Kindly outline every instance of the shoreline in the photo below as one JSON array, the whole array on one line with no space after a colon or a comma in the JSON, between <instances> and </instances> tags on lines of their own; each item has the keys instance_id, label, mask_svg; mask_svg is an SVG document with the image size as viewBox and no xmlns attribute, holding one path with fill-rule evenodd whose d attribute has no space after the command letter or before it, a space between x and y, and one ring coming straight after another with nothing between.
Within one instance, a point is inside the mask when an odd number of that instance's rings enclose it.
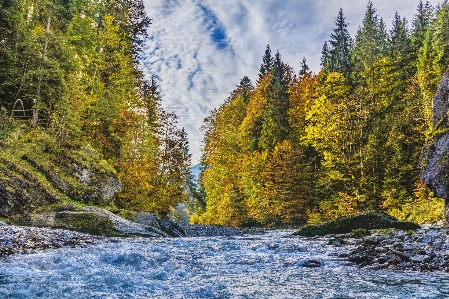
<instances>
[{"instance_id":1,"label":"shoreline","mask_svg":"<svg viewBox=\"0 0 449 299\"><path fill-rule=\"evenodd\" d=\"M337 257L341 262L373 270L408 270L426 272L449 272L449 228L433 225L424 227L414 232L391 229L381 230L373 230L370 235L358 238L349 234L335 235L329 235L322 237L312 237L288 236L294 238L301 238L313 240L320 239L325 245L340 249L340 253ZM70 230L10 225L0 223L0 258L18 254L26 254L38 252L48 249L54 249L66 247L88 247L112 239L108 237L91 235ZM230 236L262 233L262 229L252 229L217 228L198 226L199 231L187 237L208 237L207 232L216 232L209 236Z\"/></svg>"}]
</instances>

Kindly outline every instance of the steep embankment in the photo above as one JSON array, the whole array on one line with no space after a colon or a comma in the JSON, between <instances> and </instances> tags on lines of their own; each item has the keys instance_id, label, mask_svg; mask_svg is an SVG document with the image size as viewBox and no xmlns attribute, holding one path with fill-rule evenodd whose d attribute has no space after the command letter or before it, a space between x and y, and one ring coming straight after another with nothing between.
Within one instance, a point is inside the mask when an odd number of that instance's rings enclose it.
<instances>
[{"instance_id":1,"label":"steep embankment","mask_svg":"<svg viewBox=\"0 0 449 299\"><path fill-rule=\"evenodd\" d=\"M103 159L99 153L85 145L73 146L61 146L44 132L39 130L33 130L18 136L15 140L10 138L0 154L0 217L9 217L13 215L33 212L47 209L52 205L59 205L69 201L73 201L83 204L111 205L117 192L121 191L121 184L113 168ZM17 130L17 135L21 131Z\"/></svg>"}]
</instances>

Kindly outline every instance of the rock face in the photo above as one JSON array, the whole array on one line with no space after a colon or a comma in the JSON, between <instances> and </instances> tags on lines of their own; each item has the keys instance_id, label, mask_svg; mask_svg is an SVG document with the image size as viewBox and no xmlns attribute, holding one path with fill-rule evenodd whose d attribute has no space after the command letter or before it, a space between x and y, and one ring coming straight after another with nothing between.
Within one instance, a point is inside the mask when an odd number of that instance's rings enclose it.
<instances>
[{"instance_id":1,"label":"rock face","mask_svg":"<svg viewBox=\"0 0 449 299\"><path fill-rule=\"evenodd\" d=\"M449 71L443 75L443 76L434 99L433 108L433 122L434 130L423 150L420 161L421 173L421 181L430 187L436 196L440 197L445 199L445 214L446 222L449 222L449 120L448 116L449 110Z\"/></svg>"},{"instance_id":2,"label":"rock face","mask_svg":"<svg viewBox=\"0 0 449 299\"><path fill-rule=\"evenodd\" d=\"M117 193L121 191L122 187L113 168L104 161L97 152L86 147L64 151L46 148L27 152L12 157L4 157L0 155L0 216L7 217L18 214L32 212L44 206L63 202L67 198L80 202L107 205L112 203ZM42 147L46 147L45 141L41 141Z\"/></svg>"}]
</instances>

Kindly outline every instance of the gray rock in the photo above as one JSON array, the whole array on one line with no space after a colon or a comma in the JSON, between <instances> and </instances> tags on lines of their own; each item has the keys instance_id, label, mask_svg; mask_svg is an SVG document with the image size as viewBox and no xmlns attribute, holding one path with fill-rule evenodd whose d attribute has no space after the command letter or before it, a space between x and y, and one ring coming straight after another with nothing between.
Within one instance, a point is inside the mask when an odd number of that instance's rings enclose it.
<instances>
[{"instance_id":1,"label":"gray rock","mask_svg":"<svg viewBox=\"0 0 449 299\"><path fill-rule=\"evenodd\" d=\"M45 206L61 203L68 197L76 201L104 205L112 204L116 194L122 190L122 186L114 169L93 150L83 147L64 151L31 153L23 154L20 158L20 163L0 157L0 216L7 217L18 214L32 212Z\"/></svg>"},{"instance_id":2,"label":"gray rock","mask_svg":"<svg viewBox=\"0 0 449 299\"><path fill-rule=\"evenodd\" d=\"M302 263L302 265L303 267L312 268L320 267L321 266L321 262L317 260L309 259L311 260L307 260Z\"/></svg>"},{"instance_id":3,"label":"gray rock","mask_svg":"<svg viewBox=\"0 0 449 299\"><path fill-rule=\"evenodd\" d=\"M144 226L124 219L106 210L89 206L81 208L77 211L61 211L21 215L12 216L10 219L12 223L17 225L38 227L59 228L100 235L136 235L148 237L160 237L166 235L147 230Z\"/></svg>"},{"instance_id":4,"label":"gray rock","mask_svg":"<svg viewBox=\"0 0 449 299\"><path fill-rule=\"evenodd\" d=\"M372 245L377 245L379 244L378 237L376 236L367 236L362 239L365 244Z\"/></svg>"},{"instance_id":5,"label":"gray rock","mask_svg":"<svg viewBox=\"0 0 449 299\"><path fill-rule=\"evenodd\" d=\"M420 160L421 176L420 174L421 181L430 187L436 196L441 197L445 199L445 215L446 221L449 221L449 134L449 120L447 116L449 111L449 72L446 72L440 82L433 104L433 119L434 131L423 149Z\"/></svg>"},{"instance_id":6,"label":"gray rock","mask_svg":"<svg viewBox=\"0 0 449 299\"><path fill-rule=\"evenodd\" d=\"M399 242L395 242L392 246L392 249L399 251L402 251L404 247L404 244Z\"/></svg>"},{"instance_id":7,"label":"gray rock","mask_svg":"<svg viewBox=\"0 0 449 299\"><path fill-rule=\"evenodd\" d=\"M414 255L416 256L412 256L410 259L411 262L416 263L422 263L424 258L424 256L422 255Z\"/></svg>"},{"instance_id":8,"label":"gray rock","mask_svg":"<svg viewBox=\"0 0 449 299\"><path fill-rule=\"evenodd\" d=\"M341 245L341 243L338 239L332 238L334 239L331 239L328 241L328 245L339 246Z\"/></svg>"}]
</instances>

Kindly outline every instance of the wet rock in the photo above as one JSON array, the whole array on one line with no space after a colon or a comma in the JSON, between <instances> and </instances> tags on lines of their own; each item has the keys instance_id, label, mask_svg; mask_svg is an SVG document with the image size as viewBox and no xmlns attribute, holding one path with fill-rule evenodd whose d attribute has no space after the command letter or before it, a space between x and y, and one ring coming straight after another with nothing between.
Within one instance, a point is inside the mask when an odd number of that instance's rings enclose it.
<instances>
[{"instance_id":1,"label":"wet rock","mask_svg":"<svg viewBox=\"0 0 449 299\"><path fill-rule=\"evenodd\" d=\"M348 254L342 255L341 258L347 258L348 261L361 267L366 267L370 269L389 270L437 271L445 271L449 272L449 241L448 237L449 229L437 226L431 226L414 233L408 232L393 231L386 234L381 234L374 232L369 236L354 240L359 246L351 248L344 243L339 247L343 249L347 248ZM380 243L375 246L376 240Z\"/></svg>"},{"instance_id":2,"label":"wet rock","mask_svg":"<svg viewBox=\"0 0 449 299\"><path fill-rule=\"evenodd\" d=\"M340 253L338 256L338 258L348 258L349 257L349 253L345 253L347 252L343 253Z\"/></svg>"},{"instance_id":3,"label":"wet rock","mask_svg":"<svg viewBox=\"0 0 449 299\"><path fill-rule=\"evenodd\" d=\"M29 227L1 226L0 229L0 257L13 254L22 253L30 253L50 248L73 247L86 247L103 240L102 238L71 231L67 231L58 229L53 229Z\"/></svg>"},{"instance_id":4,"label":"wet rock","mask_svg":"<svg viewBox=\"0 0 449 299\"><path fill-rule=\"evenodd\" d=\"M304 261L302 264L303 267L312 268L320 267L321 266L321 262L317 260L311 259Z\"/></svg>"},{"instance_id":5,"label":"wet rock","mask_svg":"<svg viewBox=\"0 0 449 299\"><path fill-rule=\"evenodd\" d=\"M382 253L387 251L389 250L383 247L375 247L374 250L376 253Z\"/></svg>"},{"instance_id":6,"label":"wet rock","mask_svg":"<svg viewBox=\"0 0 449 299\"><path fill-rule=\"evenodd\" d=\"M331 239L328 241L328 245L338 246L342 245L341 244L340 240L333 238L335 239Z\"/></svg>"},{"instance_id":7,"label":"wet rock","mask_svg":"<svg viewBox=\"0 0 449 299\"><path fill-rule=\"evenodd\" d=\"M410 259L410 261L414 262L415 263L422 263L424 258L424 256L422 255L414 255L416 256L412 256Z\"/></svg>"},{"instance_id":8,"label":"wet rock","mask_svg":"<svg viewBox=\"0 0 449 299\"><path fill-rule=\"evenodd\" d=\"M395 242L394 244L393 242L392 248L393 250L402 251L404 247L404 244L399 242Z\"/></svg>"},{"instance_id":9,"label":"wet rock","mask_svg":"<svg viewBox=\"0 0 449 299\"><path fill-rule=\"evenodd\" d=\"M384 256L382 256L376 259L377 263L382 264L383 264L387 263L388 259Z\"/></svg>"},{"instance_id":10,"label":"wet rock","mask_svg":"<svg viewBox=\"0 0 449 299\"><path fill-rule=\"evenodd\" d=\"M372 245L377 245L379 244L378 237L376 236L369 236L362 239L362 240L365 244Z\"/></svg>"}]
</instances>

